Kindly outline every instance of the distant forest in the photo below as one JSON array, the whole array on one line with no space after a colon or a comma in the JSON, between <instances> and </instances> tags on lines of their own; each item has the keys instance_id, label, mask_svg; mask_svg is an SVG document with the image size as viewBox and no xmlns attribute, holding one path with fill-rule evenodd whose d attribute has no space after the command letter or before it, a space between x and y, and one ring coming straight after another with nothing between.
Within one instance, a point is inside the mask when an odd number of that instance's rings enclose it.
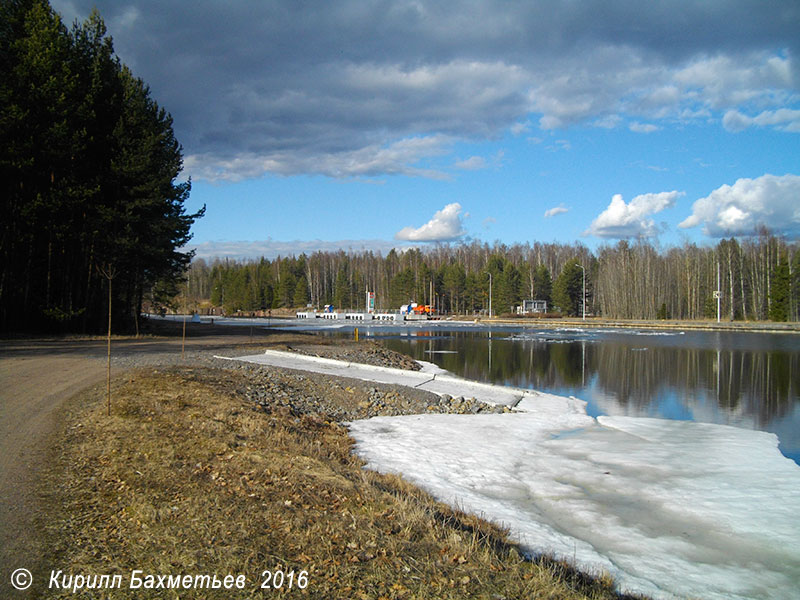
<instances>
[{"instance_id":1,"label":"distant forest","mask_svg":"<svg viewBox=\"0 0 800 600\"><path fill-rule=\"evenodd\" d=\"M408 301L435 305L441 313L473 314L489 310L490 286L494 314L512 313L524 298L546 300L551 311L574 316L581 315L585 271L586 313L611 318L652 319L691 319L716 318L717 303L713 291L721 291L721 319L795 321L800 318L800 247L764 230L745 239L722 239L714 248L689 244L660 250L645 240L602 246L594 253L582 244L537 243L508 245L477 242L434 246L426 250L391 251L385 256L369 252L323 252L270 260L241 261L196 259L191 263L177 308L193 310L203 305L220 307L228 314L277 308L333 305L339 309L365 309L365 290L375 291L377 309L395 310Z\"/></svg>"},{"instance_id":2,"label":"distant forest","mask_svg":"<svg viewBox=\"0 0 800 600\"><path fill-rule=\"evenodd\" d=\"M202 213L187 215L183 209L191 184L175 182L182 168L182 150L173 133L171 116L153 100L147 85L115 57L112 41L99 14L95 12L83 23L67 28L46 0L3 0L0 4L0 196L2 219L0 226L0 330L100 331L106 326L111 298L114 328L135 329L144 300L158 301L175 295L192 255L179 250L190 240L189 227Z\"/></svg>"}]
</instances>

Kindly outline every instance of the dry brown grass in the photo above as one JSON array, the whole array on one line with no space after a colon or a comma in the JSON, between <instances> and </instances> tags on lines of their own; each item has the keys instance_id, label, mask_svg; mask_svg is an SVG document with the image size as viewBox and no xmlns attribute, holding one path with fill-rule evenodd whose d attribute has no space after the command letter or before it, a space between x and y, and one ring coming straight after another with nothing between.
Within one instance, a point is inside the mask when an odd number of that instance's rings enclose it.
<instances>
[{"instance_id":1,"label":"dry brown grass","mask_svg":"<svg viewBox=\"0 0 800 600\"><path fill-rule=\"evenodd\" d=\"M68 419L54 496L60 507L51 521L53 566L69 574L122 574L125 584L134 568L150 574L245 574L246 590L189 592L182 590L87 592L85 597L208 598L257 598L274 597L378 599L485 598L615 598L609 578L590 579L559 563L525 561L502 530L475 517L454 511L401 479L364 470L361 461L351 454L351 441L343 427L316 417L295 417L287 412L265 415L225 390L225 383L204 381L201 374L177 370L130 372L114 384L112 416L104 415L103 388L88 392L74 404ZM308 571L306 589L259 590L264 569Z\"/></svg>"}]
</instances>

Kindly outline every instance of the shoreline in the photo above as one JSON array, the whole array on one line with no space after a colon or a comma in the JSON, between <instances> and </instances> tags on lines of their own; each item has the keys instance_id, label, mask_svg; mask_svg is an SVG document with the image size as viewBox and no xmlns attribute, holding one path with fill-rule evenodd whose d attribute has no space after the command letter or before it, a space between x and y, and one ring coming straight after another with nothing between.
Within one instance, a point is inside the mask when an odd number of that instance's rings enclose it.
<instances>
[{"instance_id":1,"label":"shoreline","mask_svg":"<svg viewBox=\"0 0 800 600\"><path fill-rule=\"evenodd\" d=\"M281 436L295 435L315 437L322 432L343 445L339 423L373 416L418 415L432 413L473 413L473 406L452 402L441 402L430 393L400 385L389 385L357 380L334 374L313 375L290 368L264 367L244 363L235 367L230 362L212 358L220 350L241 355L264 351L264 347L295 352L300 356L337 357L352 363L408 368L407 357L386 350L371 341L332 340L309 332L254 328L218 325L199 323L187 324L186 357L181 359L181 323L169 320L160 321L148 337L120 339L113 357L115 394L127 388L126 414L113 415L108 421L102 409L104 396L97 388L86 408L77 409L75 399L67 402L69 417L61 422L62 431L51 440L57 443L91 433L81 423L104 422L108 432L120 426L133 427L130 417L137 415L164 428L160 435L173 431L162 418L181 420L197 432L186 441L204 442L206 432L219 428L220 419L233 425L246 415L254 415L245 421L248 433L244 440L236 437L224 442L225 454L210 459L209 466L203 462L202 469L211 468L210 475L204 471L196 476L207 477L221 472L229 485L236 485L245 469L226 466L229 456L252 457L250 447L263 442L262 436L272 431L282 431ZM50 340L44 341L20 340L14 345L24 355L58 354L71 346L81 347L92 362L105 359L105 340ZM136 464L141 454L127 457L138 470L136 478L130 474L131 464L120 464L115 476L125 483L125 493L135 493L135 501L143 506L150 506L141 479L143 473L149 476L156 467L169 471L172 467L168 460ZM347 520L348 526L339 532L348 542L334 555L355 566L375 567L371 544L383 544L381 536L365 540L348 538L350 524ZM303 517L304 510L295 509L305 493L269 501L278 507L272 517L280 523ZM71 500L80 500L81 486L104 480L92 462L81 458L83 471L70 487ZM393 485L359 467L361 475L346 476L361 490L385 490ZM112 521L132 536L139 530L119 515L105 513L104 507L93 505L93 522ZM207 419L205 403L198 404L198 394L205 395L205 389L221 394L219 414L213 419ZM434 570L455 569L447 582L455 581L455 598L464 589L455 575L462 564L472 565L473 557L464 552L468 562L463 564L460 558L443 566L437 563ZM587 575L575 570L568 578L594 581L606 594L614 588L606 574ZM157 527L163 515L157 504L138 513L137 518L151 528ZM82 438L84 442L97 445L98 457L113 455L119 450L109 450L103 434L91 432L92 439ZM311 446L311 451L300 463L305 466L327 460L325 446ZM421 497L422 491L403 481L403 487L393 492L398 500ZM84 557L71 564L78 570L102 572L103 564ZM451 597L437 594L432 586L437 580L432 577L416 587L416 592L430 598ZM142 431L132 429L122 437L115 433L119 449L126 449ZM279 472L282 478L272 483L277 485L287 477L304 476L291 462ZM273 492L267 488L256 488L253 478L248 475L246 491L264 496ZM67 514L67 521L78 539L89 539L92 534L75 528L74 514ZM325 498L342 490L324 487L328 480L326 475L312 485L323 485L320 492ZM183 489L199 502L202 491L187 480ZM335 526L324 513L325 501L320 501L317 505L323 508L316 518L327 526ZM492 543L506 549L518 547L506 538L496 537ZM399 573L381 575L408 587L410 582ZM46 477L58 479L65 471L43 467ZM321 565L314 580L319 582L323 572L323 557L315 555L313 564ZM469 572L473 582L485 576L487 571L483 567ZM408 559L422 560L416 546L408 546ZM300 548L300 556L313 554L306 551L310 542L294 541ZM442 535L451 535L453 526L459 532L459 520L452 520ZM71 541L65 539L60 541L62 552L71 553ZM144 547L152 543L161 543L160 539L142 538L139 543ZM509 570L534 568L519 565L514 557L513 565L502 567ZM397 554L392 557L396 567L405 564L403 555ZM16 356L13 348L5 348L0 357ZM381 524L385 509L370 518ZM172 386L174 399L164 397L164 391ZM226 500L229 489L220 490L219 501ZM157 474L159 485L167 479L165 473ZM481 520L472 514L457 519L473 519L477 523ZM568 567L555 562L557 574ZM193 404L188 416L183 406L186 402ZM206 513L199 512L195 519L204 522ZM74 502L75 510L83 511L82 502ZM339 453L336 464L346 459L344 453ZM357 590L360 576L350 581ZM142 561L150 559L137 556L131 547L131 555ZM150 430L151 425L140 422L137 426ZM192 467L199 463L186 459L186 465ZM109 489L110 498L116 498L116 491ZM214 499L213 487L205 491ZM443 508L427 509L437 514ZM153 438L154 450L161 447ZM51 530L49 536L58 535L58 530ZM231 559L234 567L240 564L237 559ZM194 385L197 393L187 394ZM297 531L302 531L303 524L299 522ZM169 332L169 336L151 335ZM149 568L163 568L154 563ZM538 568L542 562L530 563ZM356 461L353 455L345 460ZM484 406L479 412L489 412ZM620 597L612 592L609 597Z\"/></svg>"},{"instance_id":2,"label":"shoreline","mask_svg":"<svg viewBox=\"0 0 800 600\"><path fill-rule=\"evenodd\" d=\"M454 315L428 321L396 322L339 320L319 322L321 320L296 319L287 315L275 315L271 317L249 316L200 316L201 322L191 324L212 327L242 327L253 321L260 326L277 327L296 324L305 326L303 331L314 331L314 325L318 324L320 330L333 325L359 327L404 326L411 323L415 326L440 326L449 323L453 324L489 327L494 325L533 328L561 328L566 327L577 328L648 329L663 330L756 333L777 333L800 334L800 323L792 322L748 321L735 321L725 320L718 322L712 319L694 320L653 320L631 319L609 319L598 317L589 317L585 320L579 317L560 318L510 317L493 317L461 315ZM165 318L153 316L148 319L153 323L182 323L183 314L173 314ZM214 323L209 322L213 317Z\"/></svg>"},{"instance_id":3,"label":"shoreline","mask_svg":"<svg viewBox=\"0 0 800 600\"><path fill-rule=\"evenodd\" d=\"M501 529L473 515L451 510L403 479L367 471L352 450L353 439L339 422L379 415L473 412L470 404L440 401L435 395L403 386L379 384L330 375L310 376L291 369L264 368L212 358L220 349L243 355L269 347L340 356L349 361L400 366L407 360L369 342L331 341L315 335L255 330L252 341L246 328L188 326L185 358L181 358L181 338L172 326L172 336L121 340L111 348L114 367L112 415L105 415L105 388L98 368L95 385L54 399L52 408L59 416L55 428L29 432L50 459L39 464L35 479L13 493L35 512L14 548L13 564L27 554L36 581L46 583L49 568L92 574L133 567L160 574L175 568L245 573L251 583L263 569L274 566L263 557L285 556L283 567L308 571L310 597L405 597L462 598L465 592L517 597L619 598L607 576L583 573L562 562L544 557L528 562ZM103 340L51 340L20 340L3 348L0 359L29 362L44 388L52 384L49 361L66 354L79 370L79 361L102 366L106 347ZM194 562L207 545L215 558ZM219 506L227 506L225 523L219 523ZM96 523L103 523L108 535L97 536ZM182 553L173 550L175 539L181 540ZM20 552L26 539L36 544ZM11 553L4 567L12 567ZM260 597L257 591L242 597Z\"/></svg>"}]
</instances>

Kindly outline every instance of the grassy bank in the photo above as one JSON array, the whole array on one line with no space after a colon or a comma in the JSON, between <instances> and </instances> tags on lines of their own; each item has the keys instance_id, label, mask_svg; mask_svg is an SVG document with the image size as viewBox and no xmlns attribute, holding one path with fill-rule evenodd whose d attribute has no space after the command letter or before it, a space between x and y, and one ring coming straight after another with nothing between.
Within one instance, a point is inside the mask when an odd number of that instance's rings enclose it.
<instances>
[{"instance_id":1,"label":"grassy bank","mask_svg":"<svg viewBox=\"0 0 800 600\"><path fill-rule=\"evenodd\" d=\"M112 415L105 416L104 387L89 390L73 401L64 421L63 437L48 488L54 512L50 524L50 548L43 565L70 574L121 574L126 588L132 569L155 575L240 574L247 578L245 590L188 592L180 590L61 591L64 597L229 598L299 597L308 598L492 598L617 598L607 577L591 578L555 561L526 561L502 530L475 517L454 511L399 478L364 470L362 462L351 453L351 441L344 427L328 420L325 414L300 414L282 404L256 406L246 397L247 373L237 371L173 368L131 371L114 382ZM270 590L260 589L263 570L295 572L294 586ZM298 587L300 571L308 574L305 589ZM41 587L48 577L35 578Z\"/></svg>"}]
</instances>

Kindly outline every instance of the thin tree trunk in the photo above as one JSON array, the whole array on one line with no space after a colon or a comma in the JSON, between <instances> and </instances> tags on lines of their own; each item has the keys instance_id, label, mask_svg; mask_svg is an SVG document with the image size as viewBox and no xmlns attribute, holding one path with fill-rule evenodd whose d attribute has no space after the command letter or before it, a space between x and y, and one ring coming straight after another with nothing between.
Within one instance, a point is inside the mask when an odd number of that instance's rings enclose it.
<instances>
[{"instance_id":1,"label":"thin tree trunk","mask_svg":"<svg viewBox=\"0 0 800 600\"><path fill-rule=\"evenodd\" d=\"M107 415L110 416L111 404L111 387L110 383L111 379L111 337L112 315L112 278L109 273L108 278L108 322L107 345Z\"/></svg>"}]
</instances>

